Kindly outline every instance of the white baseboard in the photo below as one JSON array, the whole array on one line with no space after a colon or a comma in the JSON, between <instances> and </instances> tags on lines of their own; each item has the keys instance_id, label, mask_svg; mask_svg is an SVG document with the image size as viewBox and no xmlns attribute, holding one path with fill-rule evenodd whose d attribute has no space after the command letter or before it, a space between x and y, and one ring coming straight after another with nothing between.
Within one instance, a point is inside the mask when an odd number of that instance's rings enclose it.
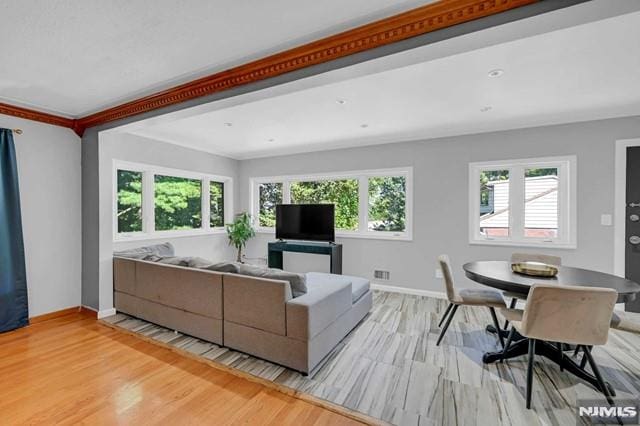
<instances>
[{"instance_id":1,"label":"white baseboard","mask_svg":"<svg viewBox=\"0 0 640 426\"><path fill-rule=\"evenodd\" d=\"M441 299L446 299L446 294L443 292L434 291L418 289L381 284L375 283L370 284L371 289L376 290L395 293L408 294L422 296L431 297Z\"/></svg>"},{"instance_id":2,"label":"white baseboard","mask_svg":"<svg viewBox=\"0 0 640 426\"><path fill-rule=\"evenodd\" d=\"M109 309L101 310L97 312L97 319L101 319L107 317L112 316L116 314L116 310L115 308L111 308Z\"/></svg>"}]
</instances>

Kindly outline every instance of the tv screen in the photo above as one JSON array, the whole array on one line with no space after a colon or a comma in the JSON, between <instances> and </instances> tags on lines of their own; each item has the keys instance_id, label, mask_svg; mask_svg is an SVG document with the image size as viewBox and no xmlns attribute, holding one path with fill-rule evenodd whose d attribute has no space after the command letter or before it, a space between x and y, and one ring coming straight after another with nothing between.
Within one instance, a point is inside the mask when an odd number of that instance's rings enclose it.
<instances>
[{"instance_id":1,"label":"tv screen","mask_svg":"<svg viewBox=\"0 0 640 426\"><path fill-rule=\"evenodd\" d=\"M334 204L280 204L276 206L276 239L283 239L321 241L327 241L332 242L335 240L334 219Z\"/></svg>"}]
</instances>

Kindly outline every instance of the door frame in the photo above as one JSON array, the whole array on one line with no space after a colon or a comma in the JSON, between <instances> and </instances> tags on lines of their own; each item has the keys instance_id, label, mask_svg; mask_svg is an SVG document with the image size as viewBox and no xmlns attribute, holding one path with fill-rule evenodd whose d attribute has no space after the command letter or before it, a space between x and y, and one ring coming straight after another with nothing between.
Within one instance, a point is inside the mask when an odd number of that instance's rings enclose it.
<instances>
[{"instance_id":1,"label":"door frame","mask_svg":"<svg viewBox=\"0 0 640 426\"><path fill-rule=\"evenodd\" d=\"M627 148L632 147L640 147L640 138L628 139L617 140L615 148L614 209L614 273L619 276L624 277L625 275L626 225L626 192L627 178Z\"/></svg>"}]
</instances>

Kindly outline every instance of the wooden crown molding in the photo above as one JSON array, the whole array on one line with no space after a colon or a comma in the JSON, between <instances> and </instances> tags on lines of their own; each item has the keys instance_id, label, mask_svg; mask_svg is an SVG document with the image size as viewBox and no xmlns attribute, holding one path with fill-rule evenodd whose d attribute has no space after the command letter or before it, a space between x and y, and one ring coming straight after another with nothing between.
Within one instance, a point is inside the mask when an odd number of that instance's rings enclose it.
<instances>
[{"instance_id":1,"label":"wooden crown molding","mask_svg":"<svg viewBox=\"0 0 640 426\"><path fill-rule=\"evenodd\" d=\"M75 120L46 115L57 121L48 123L72 128L81 137L85 129L212 94L329 61L477 19L503 12L540 1L541 0L441 0L436 2L297 47L208 76ZM39 121L45 121L40 117L35 117Z\"/></svg>"},{"instance_id":2,"label":"wooden crown molding","mask_svg":"<svg viewBox=\"0 0 640 426\"><path fill-rule=\"evenodd\" d=\"M74 129L76 122L76 120L55 115L15 106L4 103L0 103L0 114L3 114L17 117L29 120L36 121L63 127Z\"/></svg>"}]
</instances>

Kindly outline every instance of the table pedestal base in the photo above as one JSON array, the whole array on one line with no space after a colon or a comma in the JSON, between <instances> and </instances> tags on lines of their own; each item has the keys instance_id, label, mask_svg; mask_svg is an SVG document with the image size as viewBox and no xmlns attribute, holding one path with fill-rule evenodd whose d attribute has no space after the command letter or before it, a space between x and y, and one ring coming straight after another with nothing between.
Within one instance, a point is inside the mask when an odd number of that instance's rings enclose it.
<instances>
[{"instance_id":1,"label":"table pedestal base","mask_svg":"<svg viewBox=\"0 0 640 426\"><path fill-rule=\"evenodd\" d=\"M556 345L548 342L537 340L535 347L535 354L549 359L557 364L563 369L569 372L592 385L596 389L600 390L596 377L582 368L572 360L570 356L559 351ZM483 355L483 362L487 364L495 362L504 359L509 359L528 354L528 340L517 333L512 342L509 348L503 356L503 352L488 352ZM611 385L605 382L610 394L616 396L615 391ZM503 329L501 332L506 333Z\"/></svg>"}]
</instances>

